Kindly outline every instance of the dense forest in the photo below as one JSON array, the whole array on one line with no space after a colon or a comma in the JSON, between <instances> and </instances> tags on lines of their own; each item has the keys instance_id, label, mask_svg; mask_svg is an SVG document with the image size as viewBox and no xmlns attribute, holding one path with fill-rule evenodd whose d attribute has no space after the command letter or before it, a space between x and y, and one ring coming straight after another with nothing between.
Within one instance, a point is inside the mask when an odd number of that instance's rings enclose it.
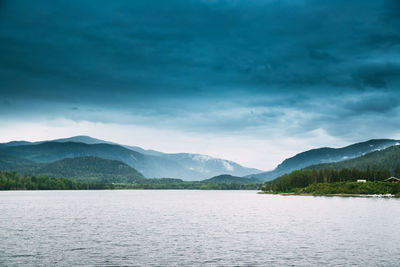
<instances>
[{"instance_id":1,"label":"dense forest","mask_svg":"<svg viewBox=\"0 0 400 267\"><path fill-rule=\"evenodd\" d=\"M168 183L151 183L143 184L129 185L129 189L184 189L207 190L255 190L259 189L260 185L255 183L250 184L230 183L220 183L204 182L200 182L180 181L182 182ZM125 186L126 189L126 185Z\"/></svg>"},{"instance_id":2,"label":"dense forest","mask_svg":"<svg viewBox=\"0 0 400 267\"><path fill-rule=\"evenodd\" d=\"M132 184L118 183L104 183L82 182L71 179L63 178L52 178L47 176L21 175L14 172L4 172L0 171L0 190L86 190L109 189L187 189L210 190L254 190L259 188L259 184L220 183L202 182L188 182L177 179L168 178L156 179L149 179L141 180L141 183Z\"/></svg>"},{"instance_id":3,"label":"dense forest","mask_svg":"<svg viewBox=\"0 0 400 267\"><path fill-rule=\"evenodd\" d=\"M297 190L296 193L303 194L323 195L332 194L383 194L381 195L390 193L398 196L400 195L400 183L393 183L381 182L368 182L364 183L356 182L346 182L324 183L315 183L308 186L304 188Z\"/></svg>"},{"instance_id":4,"label":"dense forest","mask_svg":"<svg viewBox=\"0 0 400 267\"><path fill-rule=\"evenodd\" d=\"M220 183L233 184L231 183L243 184L260 183L260 180L259 180L255 178L248 178L240 177L224 174L225 175L221 175L210 178L202 181L204 183Z\"/></svg>"},{"instance_id":5,"label":"dense forest","mask_svg":"<svg viewBox=\"0 0 400 267\"><path fill-rule=\"evenodd\" d=\"M365 170L343 168L339 170L329 169L330 168L317 170L306 169L294 171L270 182L265 183L261 188L263 191L284 192L292 192L296 189L303 188L313 184L325 183L327 184L345 182L354 182L361 178L371 182L383 181L391 176L400 174L400 168L396 168L392 174L389 169L378 169L375 165L372 167L366 166Z\"/></svg>"},{"instance_id":6,"label":"dense forest","mask_svg":"<svg viewBox=\"0 0 400 267\"><path fill-rule=\"evenodd\" d=\"M263 185L261 189L267 192L291 192L302 193L325 194L349 193L354 194L376 194L389 193L398 194L400 191L400 185L381 182L391 176L400 177L400 146L393 146L388 148L369 153L357 158L333 163L327 163L314 165L301 170L291 172ZM367 183L356 183L357 179L367 180Z\"/></svg>"},{"instance_id":7,"label":"dense forest","mask_svg":"<svg viewBox=\"0 0 400 267\"><path fill-rule=\"evenodd\" d=\"M39 175L44 175L52 177L71 178L78 181L86 182L109 183L135 183L140 182L146 179L143 175L133 168L120 161L104 159L98 157L89 156L85 157L67 158L52 163L44 164L32 172L34 174Z\"/></svg>"},{"instance_id":8,"label":"dense forest","mask_svg":"<svg viewBox=\"0 0 400 267\"><path fill-rule=\"evenodd\" d=\"M40 176L41 175L52 177L65 178L71 178L75 180L83 182L104 183L136 183L146 179L143 175L133 168L120 161L114 160L110 160L92 156L71 158L67 158L57 161L49 163L36 163L31 161L0 154L0 170L13 172L14 171L20 174L24 174Z\"/></svg>"},{"instance_id":9,"label":"dense forest","mask_svg":"<svg viewBox=\"0 0 400 267\"><path fill-rule=\"evenodd\" d=\"M340 170L345 168L352 169L367 170L368 167L370 171L377 170L375 171L388 169L394 176L400 176L400 146L396 145L385 149L372 152L364 155L360 157L343 161L332 163L327 163L319 164L308 167L306 169L318 170L329 169ZM366 176L370 178L370 175Z\"/></svg>"},{"instance_id":10,"label":"dense forest","mask_svg":"<svg viewBox=\"0 0 400 267\"><path fill-rule=\"evenodd\" d=\"M0 172L0 190L85 190L110 189L114 189L113 184L97 183L79 182L71 179L59 178L50 178L46 176L27 176L29 175L22 176L14 172Z\"/></svg>"}]
</instances>

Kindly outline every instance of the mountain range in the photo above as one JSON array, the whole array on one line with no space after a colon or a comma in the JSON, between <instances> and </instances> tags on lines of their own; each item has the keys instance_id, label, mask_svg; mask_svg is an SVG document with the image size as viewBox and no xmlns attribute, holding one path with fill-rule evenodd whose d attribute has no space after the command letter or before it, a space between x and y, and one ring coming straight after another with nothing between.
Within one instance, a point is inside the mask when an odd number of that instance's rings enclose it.
<instances>
[{"instance_id":1,"label":"mountain range","mask_svg":"<svg viewBox=\"0 0 400 267\"><path fill-rule=\"evenodd\" d=\"M223 174L228 174L236 176L243 176L261 172L260 170L244 167L234 162L198 154L181 153L173 154L164 153L152 150L146 150L139 147L121 145L85 136L77 136L69 138L38 142L16 141L0 144L0 155L3 160L0 163L3 169L7 166L11 169L17 166L21 168L23 164L26 168L35 163L49 163L67 158L84 157L92 156L104 159L120 161L135 169L146 177L151 178L177 178L188 181L196 181Z\"/></svg>"},{"instance_id":2,"label":"mountain range","mask_svg":"<svg viewBox=\"0 0 400 267\"><path fill-rule=\"evenodd\" d=\"M292 171L307 168L317 169L328 168L338 169L343 168L364 168L368 165L392 170L399 159L400 149L398 140L386 139L376 139L354 144L340 148L332 148L326 147L305 151L285 160L272 171L262 172L256 169L247 168L231 161L209 157L205 155L184 153L171 154L145 149L139 147L122 145L97 139L87 136L75 136L75 137L38 142L16 141L0 144L0 170L15 171L24 174L42 174L61 177L78 179L82 178L87 181L118 182L130 183L143 182L146 178L172 178L187 181L201 181L220 183L246 183L272 180Z\"/></svg>"}]
</instances>

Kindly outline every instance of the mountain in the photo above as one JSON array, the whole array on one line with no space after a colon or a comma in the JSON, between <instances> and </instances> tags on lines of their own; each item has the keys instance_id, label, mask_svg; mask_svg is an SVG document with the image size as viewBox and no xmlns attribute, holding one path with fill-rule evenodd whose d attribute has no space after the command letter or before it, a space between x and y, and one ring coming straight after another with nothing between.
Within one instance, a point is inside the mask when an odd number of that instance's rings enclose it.
<instances>
[{"instance_id":1,"label":"mountain","mask_svg":"<svg viewBox=\"0 0 400 267\"><path fill-rule=\"evenodd\" d=\"M142 181L146 179L143 175L123 162L115 160L109 160L91 156L85 157L68 158L47 164L43 164L34 171L33 174L45 175L53 177L68 178L72 178L76 180L88 182L117 183L137 183L138 181Z\"/></svg>"},{"instance_id":2,"label":"mountain","mask_svg":"<svg viewBox=\"0 0 400 267\"><path fill-rule=\"evenodd\" d=\"M189 173L184 176L174 176L168 175L154 176L159 178L164 177L174 177L184 179L188 179L191 177L195 179L200 177L200 179L223 173L228 173L237 176L243 176L254 173L262 172L257 169L244 167L234 162L222 159L214 158L206 155L185 153L165 153L153 150L148 150L135 146L120 145L122 146L131 150L147 155L160 157L177 163L182 166L183 169L188 169ZM89 144L97 144L104 143L121 145L116 143L109 142L86 136L76 136L68 138L52 140L52 142L77 142Z\"/></svg>"},{"instance_id":3,"label":"mountain","mask_svg":"<svg viewBox=\"0 0 400 267\"><path fill-rule=\"evenodd\" d=\"M202 182L209 183L222 183L229 184L233 183L246 184L255 183L259 183L261 182L257 179L253 178L247 178L239 177L228 175L220 175L202 181Z\"/></svg>"},{"instance_id":4,"label":"mountain","mask_svg":"<svg viewBox=\"0 0 400 267\"><path fill-rule=\"evenodd\" d=\"M340 148L331 148L327 147L309 150L298 154L293 157L287 159L277 166L274 170L257 174L249 175L247 177L257 178L264 181L269 181L281 176L284 174L313 165L323 163L331 163L359 157L371 152L393 146L400 143L398 140L384 139L376 139L358 143Z\"/></svg>"},{"instance_id":5,"label":"mountain","mask_svg":"<svg viewBox=\"0 0 400 267\"><path fill-rule=\"evenodd\" d=\"M67 138L65 138L50 140L34 142L22 141L13 141L6 143L0 144L0 145L9 146L31 145L42 144L40 143L51 142L65 143L68 142L80 143L91 144L108 144L121 145L119 143L110 142L94 138L87 136L82 135L80 136L75 136ZM164 153L152 150L147 150L136 146L120 145L126 148L148 155L156 155L156 156L164 154Z\"/></svg>"},{"instance_id":6,"label":"mountain","mask_svg":"<svg viewBox=\"0 0 400 267\"><path fill-rule=\"evenodd\" d=\"M259 170L251 168L247 168L240 165L234 162L226 160L215 158L205 155L198 154L180 153L175 154L164 154L160 157L176 162L197 173L200 173L207 177L223 174L228 174L236 176L244 176L250 173L256 172L260 172Z\"/></svg>"},{"instance_id":7,"label":"mountain","mask_svg":"<svg viewBox=\"0 0 400 267\"><path fill-rule=\"evenodd\" d=\"M136 169L140 172L149 177L156 177L158 173L167 172L169 167L180 168L174 162L162 159L152 156L144 155L138 152L130 150L121 146L108 144L89 144L69 142L45 142L34 145L12 146L10 147L0 148L0 153L33 161L39 163L48 163L68 158L91 156L99 157L104 159L117 160L121 161Z\"/></svg>"},{"instance_id":8,"label":"mountain","mask_svg":"<svg viewBox=\"0 0 400 267\"><path fill-rule=\"evenodd\" d=\"M33 144L33 143L25 141L11 141L11 142L0 144L3 146L15 146L28 145Z\"/></svg>"},{"instance_id":9,"label":"mountain","mask_svg":"<svg viewBox=\"0 0 400 267\"><path fill-rule=\"evenodd\" d=\"M10 155L0 153L0 170L15 171L19 171L22 173L30 173L32 169L35 169L38 165L38 164L30 160Z\"/></svg>"},{"instance_id":10,"label":"mountain","mask_svg":"<svg viewBox=\"0 0 400 267\"><path fill-rule=\"evenodd\" d=\"M396 145L382 150L372 152L357 158L347 160L334 163L326 163L314 165L308 167L305 169L319 170L329 168L329 169L340 170L344 168L353 169L366 170L369 165L371 172L375 165L377 170L388 169L392 174L399 175L400 167L400 145Z\"/></svg>"},{"instance_id":11,"label":"mountain","mask_svg":"<svg viewBox=\"0 0 400 267\"><path fill-rule=\"evenodd\" d=\"M0 152L1 154L20 158L38 163L48 163L66 158L93 156L108 159L121 161L136 169L145 176L151 178L161 178L170 177L190 181L199 180L224 173L239 176L246 175L260 171L256 169L247 168L233 162L202 155L182 153L178 154L168 154L150 150L144 150L146 153L135 151L135 147L120 145L85 136L77 136L70 138L31 143L22 141L7 143L0 145ZM74 140L79 142L70 142Z\"/></svg>"},{"instance_id":12,"label":"mountain","mask_svg":"<svg viewBox=\"0 0 400 267\"><path fill-rule=\"evenodd\" d=\"M103 143L110 144L119 145L121 144L106 141L90 137L91 136L85 136L81 135L83 136L76 136L68 138L64 138L60 139L50 140L52 142L72 142L90 144L99 144ZM146 155L159 156L164 154L164 153L153 150L149 150L145 149L135 146L121 145L122 146L129 149Z\"/></svg>"},{"instance_id":13,"label":"mountain","mask_svg":"<svg viewBox=\"0 0 400 267\"><path fill-rule=\"evenodd\" d=\"M45 175L60 178L72 178L76 180L88 182L119 183L133 183L142 182L147 179L140 173L126 164L120 161L103 159L96 157L83 157L67 158L50 163L41 163L15 156L0 154L0 171L13 171L21 174L40 175Z\"/></svg>"}]
</instances>

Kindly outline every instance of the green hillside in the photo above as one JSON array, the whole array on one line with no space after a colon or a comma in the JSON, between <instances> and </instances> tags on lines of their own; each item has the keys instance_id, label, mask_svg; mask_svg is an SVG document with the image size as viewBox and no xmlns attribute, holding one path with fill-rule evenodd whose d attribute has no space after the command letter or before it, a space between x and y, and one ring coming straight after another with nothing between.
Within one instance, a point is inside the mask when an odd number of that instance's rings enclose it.
<instances>
[{"instance_id":1,"label":"green hillside","mask_svg":"<svg viewBox=\"0 0 400 267\"><path fill-rule=\"evenodd\" d=\"M261 182L257 179L251 178L247 178L239 177L228 175L220 175L201 181L204 183L221 183L230 184L234 183L243 184L258 183Z\"/></svg>"},{"instance_id":2,"label":"green hillside","mask_svg":"<svg viewBox=\"0 0 400 267\"><path fill-rule=\"evenodd\" d=\"M301 170L297 170L266 183L262 188L264 191L283 192L290 192L297 191L301 188L304 188L303 193L312 192L337 192L342 191L342 193L350 192L349 186L353 188L353 192L357 193L356 187L360 189L360 185L354 187L351 183L361 179L369 182L376 183L383 181L391 176L400 177L400 146L393 146L388 148L366 154L360 157L334 163L328 163L313 165ZM370 191L381 192L378 190L379 184L373 184ZM393 189L395 194L397 191Z\"/></svg>"},{"instance_id":3,"label":"green hillside","mask_svg":"<svg viewBox=\"0 0 400 267\"><path fill-rule=\"evenodd\" d=\"M38 168L32 173L37 174L65 178L74 178L75 180L91 182L114 183L136 183L146 179L142 174L121 161L104 159L97 157L90 156L86 157L68 158L48 164L45 164L41 167Z\"/></svg>"},{"instance_id":4,"label":"green hillside","mask_svg":"<svg viewBox=\"0 0 400 267\"><path fill-rule=\"evenodd\" d=\"M0 190L90 190L109 189L113 189L115 188L113 184L97 183L79 182L72 179L60 178L52 178L45 176L32 176L26 175L22 176L14 172L6 172L0 171Z\"/></svg>"},{"instance_id":5,"label":"green hillside","mask_svg":"<svg viewBox=\"0 0 400 267\"><path fill-rule=\"evenodd\" d=\"M0 170L7 171L16 171L22 173L30 173L35 169L41 166L41 164L40 163L36 163L30 160L22 158L15 156L8 155L1 153L0 154Z\"/></svg>"},{"instance_id":6,"label":"green hillside","mask_svg":"<svg viewBox=\"0 0 400 267\"><path fill-rule=\"evenodd\" d=\"M14 156L0 154L0 171L12 171L20 174L37 175L44 175L53 177L68 178L72 178L79 181L109 183L141 183L147 179L139 172L133 168L122 162L117 160L110 160L92 156L79 157L73 158L67 158L49 163L39 163L26 159Z\"/></svg>"},{"instance_id":7,"label":"green hillside","mask_svg":"<svg viewBox=\"0 0 400 267\"><path fill-rule=\"evenodd\" d=\"M383 150L372 152L360 157L348 160L338 162L334 163L328 163L313 165L306 169L316 170L329 169L338 170L346 168L349 169L367 170L368 167L371 171L376 170L388 169L393 175L400 176L400 146L393 146Z\"/></svg>"},{"instance_id":8,"label":"green hillside","mask_svg":"<svg viewBox=\"0 0 400 267\"><path fill-rule=\"evenodd\" d=\"M375 139L364 142L353 144L352 145L340 148L331 148L327 147L309 150L298 154L285 160L280 164L274 170L257 174L246 176L249 177L253 177L265 181L269 181L291 172L297 170L313 165L317 164L339 162L348 159L358 158L368 153L384 149L396 145L400 141L389 139Z\"/></svg>"}]
</instances>

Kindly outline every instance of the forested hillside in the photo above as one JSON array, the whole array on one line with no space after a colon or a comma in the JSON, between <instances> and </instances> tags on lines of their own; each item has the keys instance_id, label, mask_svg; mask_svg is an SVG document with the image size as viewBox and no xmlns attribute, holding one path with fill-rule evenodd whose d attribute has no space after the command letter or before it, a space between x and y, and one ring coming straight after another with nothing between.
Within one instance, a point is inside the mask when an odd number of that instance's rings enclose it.
<instances>
[{"instance_id":1,"label":"forested hillside","mask_svg":"<svg viewBox=\"0 0 400 267\"><path fill-rule=\"evenodd\" d=\"M202 181L202 182L209 183L224 183L229 184L233 183L244 184L259 183L261 182L257 179L253 178L249 178L237 177L229 175L220 175Z\"/></svg>"},{"instance_id":2,"label":"forested hillside","mask_svg":"<svg viewBox=\"0 0 400 267\"><path fill-rule=\"evenodd\" d=\"M69 178L73 178L78 181L112 183L136 183L146 179L143 175L123 162L115 160L109 160L91 156L87 157L68 158L48 164L44 164L33 172L35 174L45 175L54 177Z\"/></svg>"},{"instance_id":3,"label":"forested hillside","mask_svg":"<svg viewBox=\"0 0 400 267\"><path fill-rule=\"evenodd\" d=\"M248 177L253 177L265 181L272 180L290 172L311 166L316 164L338 162L349 159L360 157L371 152L384 149L395 145L399 143L399 140L385 139L375 139L364 142L357 143L341 148L331 148L327 147L314 149L305 151L285 160L280 164L274 170L253 175L249 175Z\"/></svg>"},{"instance_id":4,"label":"forested hillside","mask_svg":"<svg viewBox=\"0 0 400 267\"><path fill-rule=\"evenodd\" d=\"M74 180L70 179L60 178L52 178L45 176L27 176L29 175L22 176L14 172L4 172L0 171L0 190L82 190L109 189L113 189L114 187L112 184L96 183L78 182Z\"/></svg>"},{"instance_id":5,"label":"forested hillside","mask_svg":"<svg viewBox=\"0 0 400 267\"><path fill-rule=\"evenodd\" d=\"M372 174L379 170L388 169L392 174L396 176L400 176L400 146L396 145L385 149L369 153L363 156L356 158L338 162L334 163L327 163L315 165L308 167L307 169L315 170L328 169L339 170L344 168L353 169L365 170L369 169Z\"/></svg>"},{"instance_id":6,"label":"forested hillside","mask_svg":"<svg viewBox=\"0 0 400 267\"><path fill-rule=\"evenodd\" d=\"M359 179L376 182L377 181L382 181L388 178L392 175L388 169L384 169L372 171L369 167L366 170L350 169L345 168L340 170L327 169L319 170L320 171L307 169L294 171L290 174L286 174L276 180L265 183L261 190L267 191L282 192L290 192L295 189L307 187L312 184L325 183L350 182L356 181Z\"/></svg>"}]
</instances>

